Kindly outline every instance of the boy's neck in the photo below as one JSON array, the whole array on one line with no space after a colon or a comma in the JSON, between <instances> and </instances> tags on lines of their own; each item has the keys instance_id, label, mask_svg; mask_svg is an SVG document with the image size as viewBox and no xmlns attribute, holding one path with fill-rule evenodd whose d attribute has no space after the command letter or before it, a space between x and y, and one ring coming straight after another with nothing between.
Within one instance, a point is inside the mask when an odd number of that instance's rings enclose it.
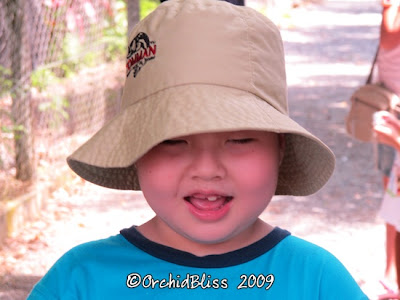
<instances>
[{"instance_id":1,"label":"boy's neck","mask_svg":"<svg viewBox=\"0 0 400 300\"><path fill-rule=\"evenodd\" d=\"M140 233L148 239L152 241L172 248L190 253L200 257L202 256L227 253L250 245L264 237L272 231L274 227L265 222L260 219L258 219L246 229L235 236L225 241L216 243L202 243L192 240L181 235L176 232L171 228L165 225L165 223L156 216L149 221L141 225L137 228Z\"/></svg>"}]
</instances>

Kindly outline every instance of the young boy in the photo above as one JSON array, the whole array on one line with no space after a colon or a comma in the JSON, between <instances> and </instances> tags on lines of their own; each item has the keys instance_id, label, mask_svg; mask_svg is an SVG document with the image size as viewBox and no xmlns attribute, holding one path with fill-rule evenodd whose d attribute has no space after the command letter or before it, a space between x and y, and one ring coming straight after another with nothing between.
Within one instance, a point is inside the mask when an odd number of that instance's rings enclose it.
<instances>
[{"instance_id":1,"label":"young boy","mask_svg":"<svg viewBox=\"0 0 400 300\"><path fill-rule=\"evenodd\" d=\"M318 191L330 177L334 168L334 155L322 142L288 117L284 54L279 30L266 18L252 9L214 0L172 0L163 3L150 15L135 27L130 37L122 112L67 159L70 167L86 180L109 188L141 190L156 216L145 224L124 229L116 236L78 246L66 253L33 289L29 299L116 299L178 298L203 299L231 298L238 299L366 299L357 284L340 262L325 250L292 236L286 231L263 222L259 216L268 205L273 195L307 195Z\"/></svg>"}]
</instances>

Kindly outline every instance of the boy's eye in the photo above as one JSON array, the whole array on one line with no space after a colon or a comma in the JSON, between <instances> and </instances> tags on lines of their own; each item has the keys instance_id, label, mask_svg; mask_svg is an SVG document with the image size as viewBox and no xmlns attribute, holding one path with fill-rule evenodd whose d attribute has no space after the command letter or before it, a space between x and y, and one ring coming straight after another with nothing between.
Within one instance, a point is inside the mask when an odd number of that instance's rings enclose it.
<instances>
[{"instance_id":1,"label":"boy's eye","mask_svg":"<svg viewBox=\"0 0 400 300\"><path fill-rule=\"evenodd\" d=\"M245 144L250 143L255 140L252 138L244 138L242 139L234 139L228 140L231 142L235 144Z\"/></svg>"},{"instance_id":2,"label":"boy's eye","mask_svg":"<svg viewBox=\"0 0 400 300\"><path fill-rule=\"evenodd\" d=\"M184 144L187 142L184 140L173 139L171 140L165 140L162 142L161 143L161 144L166 145L173 145Z\"/></svg>"}]
</instances>

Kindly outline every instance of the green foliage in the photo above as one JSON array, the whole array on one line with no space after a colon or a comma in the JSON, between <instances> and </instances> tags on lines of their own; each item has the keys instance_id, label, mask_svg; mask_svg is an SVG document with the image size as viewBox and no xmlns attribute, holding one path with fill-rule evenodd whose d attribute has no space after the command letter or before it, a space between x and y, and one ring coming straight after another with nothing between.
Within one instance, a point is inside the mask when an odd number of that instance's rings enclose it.
<instances>
[{"instance_id":1,"label":"green foliage","mask_svg":"<svg viewBox=\"0 0 400 300\"><path fill-rule=\"evenodd\" d=\"M0 134L1 139L10 137L10 134L14 132L15 131L23 130L23 125L22 127L17 125L6 125L2 124L0 127L0 131L1 135ZM8 112L3 109L0 109L0 118L2 118L4 119L2 120L9 119L10 123L14 123L11 121L13 120L12 117L11 113Z\"/></svg>"},{"instance_id":2,"label":"green foliage","mask_svg":"<svg viewBox=\"0 0 400 300\"><path fill-rule=\"evenodd\" d=\"M82 61L82 64L88 67L95 67L100 60L101 60L101 56L99 52L89 52L85 54Z\"/></svg>"},{"instance_id":3,"label":"green foliage","mask_svg":"<svg viewBox=\"0 0 400 300\"><path fill-rule=\"evenodd\" d=\"M15 132L24 132L25 130L24 126L23 125L19 125L7 126L3 125L0 127L2 132L6 134L11 134ZM0 113L5 113L5 111L4 110L0 110Z\"/></svg>"},{"instance_id":4,"label":"green foliage","mask_svg":"<svg viewBox=\"0 0 400 300\"><path fill-rule=\"evenodd\" d=\"M140 10L140 19L142 19L144 18L154 10L160 3L160 1L158 0L139 0Z\"/></svg>"},{"instance_id":5,"label":"green foliage","mask_svg":"<svg viewBox=\"0 0 400 300\"><path fill-rule=\"evenodd\" d=\"M106 44L105 51L105 55L107 60L114 60L117 58L122 57L126 54L127 40L127 30L128 26L127 15L127 9L126 0L116 0L114 8L115 13L113 18L106 20L107 23L104 30L102 42ZM141 20L150 13L159 5L160 1L158 0L139 0L139 15Z\"/></svg>"},{"instance_id":6,"label":"green foliage","mask_svg":"<svg viewBox=\"0 0 400 300\"><path fill-rule=\"evenodd\" d=\"M7 111L0 106L0 142L4 147L6 151L12 151L12 144L9 143L13 140L13 134L15 130L20 130L24 127L14 125L11 113ZM2 97L6 97L11 94L13 83L11 79L10 79L12 74L11 70L4 67L4 66L0 65L0 101ZM0 170L4 164L0 156Z\"/></svg>"},{"instance_id":7,"label":"green foliage","mask_svg":"<svg viewBox=\"0 0 400 300\"><path fill-rule=\"evenodd\" d=\"M17 125L7 126L3 125L0 127L2 134L2 138L11 140L13 139L17 140L21 138L23 133L27 132L26 131L25 127L22 125Z\"/></svg>"},{"instance_id":8,"label":"green foliage","mask_svg":"<svg viewBox=\"0 0 400 300\"><path fill-rule=\"evenodd\" d=\"M0 65L0 97L4 96L10 93L13 86L13 84L12 80L10 80L12 74L11 70L4 67L5 66Z\"/></svg>"},{"instance_id":9,"label":"green foliage","mask_svg":"<svg viewBox=\"0 0 400 300\"><path fill-rule=\"evenodd\" d=\"M107 60L112 61L119 57L125 55L127 43L127 29L128 25L127 16L127 8L125 0L117 0L114 7L115 13L114 18L108 18L105 28L103 32L103 37L102 41L105 45L105 56Z\"/></svg>"},{"instance_id":10,"label":"green foliage","mask_svg":"<svg viewBox=\"0 0 400 300\"><path fill-rule=\"evenodd\" d=\"M39 68L32 72L31 77L31 86L37 88L40 92L45 90L48 86L59 82L59 79L50 69L46 68Z\"/></svg>"},{"instance_id":11,"label":"green foliage","mask_svg":"<svg viewBox=\"0 0 400 300\"><path fill-rule=\"evenodd\" d=\"M72 77L74 72L78 72L80 64L79 58L83 51L82 44L77 33L75 32L67 32L63 40L62 52L62 58L63 64L62 62L61 68L64 72L64 77Z\"/></svg>"},{"instance_id":12,"label":"green foliage","mask_svg":"<svg viewBox=\"0 0 400 300\"><path fill-rule=\"evenodd\" d=\"M40 103L39 108L40 111L45 112L51 112L52 119L49 122L50 129L51 128L57 128L62 124L63 120L68 120L69 118L68 112L65 109L69 107L69 103L67 99L59 95L53 95L55 96L51 97L49 101L44 102Z\"/></svg>"},{"instance_id":13,"label":"green foliage","mask_svg":"<svg viewBox=\"0 0 400 300\"><path fill-rule=\"evenodd\" d=\"M54 74L50 69L46 68L39 68L32 73L31 78L31 83L32 87L36 88L49 100L39 104L39 110L43 112L50 112L52 117L49 126L52 128L57 128L61 124L63 120L67 120L69 116L66 110L69 106L68 100L55 92L49 92L49 87L53 86L61 83L61 79Z\"/></svg>"},{"instance_id":14,"label":"green foliage","mask_svg":"<svg viewBox=\"0 0 400 300\"><path fill-rule=\"evenodd\" d=\"M78 33L74 32L68 32L65 36L63 41L62 54L62 63L60 69L64 72L60 75L63 77L69 78L73 77L75 73L79 72L83 67L92 67L101 61L102 57L100 51L88 51L85 49L88 45L82 42L79 37ZM93 44L89 46L94 46Z\"/></svg>"},{"instance_id":15,"label":"green foliage","mask_svg":"<svg viewBox=\"0 0 400 300\"><path fill-rule=\"evenodd\" d=\"M14 152L13 151L13 141L21 138L23 133L26 131L24 126L16 124L12 117L11 113L1 108L0 109L0 144L4 147L3 149L10 153ZM4 168L4 162L0 155L0 169Z\"/></svg>"}]
</instances>

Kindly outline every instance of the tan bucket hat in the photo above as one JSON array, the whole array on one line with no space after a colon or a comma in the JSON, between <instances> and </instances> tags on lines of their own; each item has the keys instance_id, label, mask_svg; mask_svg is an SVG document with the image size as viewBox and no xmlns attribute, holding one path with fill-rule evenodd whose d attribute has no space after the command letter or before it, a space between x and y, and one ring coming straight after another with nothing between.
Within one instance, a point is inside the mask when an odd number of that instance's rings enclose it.
<instances>
[{"instance_id":1,"label":"tan bucket hat","mask_svg":"<svg viewBox=\"0 0 400 300\"><path fill-rule=\"evenodd\" d=\"M329 148L288 116L286 77L283 45L278 28L263 15L248 7L236 6L223 1L209 0L171 0L163 3L146 18L137 24L130 36L127 59L127 70L121 112L67 159L69 166L79 175L89 181L102 186L118 189L140 189L134 163L154 146L166 139L197 133L242 130L260 130L285 133L286 145L285 155L280 168L276 195L307 195L318 191L329 179L334 169L335 157Z\"/></svg>"}]
</instances>

